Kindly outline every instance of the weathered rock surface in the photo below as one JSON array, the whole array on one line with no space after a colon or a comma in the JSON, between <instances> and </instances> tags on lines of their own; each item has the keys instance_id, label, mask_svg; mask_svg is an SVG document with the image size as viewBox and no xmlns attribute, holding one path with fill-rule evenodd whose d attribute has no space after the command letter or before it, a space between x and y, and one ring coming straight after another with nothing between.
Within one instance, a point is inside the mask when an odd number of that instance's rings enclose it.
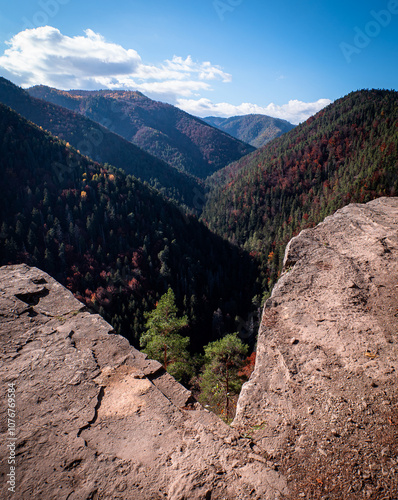
<instances>
[{"instance_id":1,"label":"weathered rock surface","mask_svg":"<svg viewBox=\"0 0 398 500\"><path fill-rule=\"evenodd\" d=\"M1 353L0 376L2 389L0 431L1 444L0 499L119 500L270 499L283 498L288 491L284 477L267 460L265 454L249 439L243 437L192 400L191 394L164 371L159 363L152 361L129 345L125 339L112 333L112 327L98 316L90 314L66 289L40 270L22 265L0 268L0 333ZM7 386L14 383L16 392L16 493L9 492L7 482L10 435L7 417Z\"/></svg>"},{"instance_id":2,"label":"weathered rock surface","mask_svg":"<svg viewBox=\"0 0 398 500\"><path fill-rule=\"evenodd\" d=\"M306 230L291 241L286 250L283 273L264 309L258 342L256 366L251 379L243 386L233 427L250 435L262 449L279 462L288 480L292 498L319 499L361 499L398 500L398 199L381 198L364 205L350 205L340 210L313 229Z\"/></svg>"}]
</instances>

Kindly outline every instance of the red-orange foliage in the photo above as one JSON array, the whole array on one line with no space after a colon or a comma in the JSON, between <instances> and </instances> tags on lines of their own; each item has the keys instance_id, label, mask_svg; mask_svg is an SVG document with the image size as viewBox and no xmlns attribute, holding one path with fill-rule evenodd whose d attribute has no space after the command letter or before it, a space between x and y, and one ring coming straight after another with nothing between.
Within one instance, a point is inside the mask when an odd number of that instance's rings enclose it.
<instances>
[{"instance_id":1,"label":"red-orange foliage","mask_svg":"<svg viewBox=\"0 0 398 500\"><path fill-rule=\"evenodd\" d=\"M256 353L254 352L248 357L247 358L245 364L242 368L238 373L239 376L242 377L249 379L249 378L251 374L254 370L256 357Z\"/></svg>"}]
</instances>

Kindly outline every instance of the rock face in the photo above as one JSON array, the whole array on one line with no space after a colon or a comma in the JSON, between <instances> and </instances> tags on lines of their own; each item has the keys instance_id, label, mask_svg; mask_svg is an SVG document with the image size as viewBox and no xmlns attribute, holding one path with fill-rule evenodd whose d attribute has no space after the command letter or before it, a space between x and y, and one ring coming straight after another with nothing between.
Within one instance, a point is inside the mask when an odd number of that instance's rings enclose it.
<instances>
[{"instance_id":1,"label":"rock face","mask_svg":"<svg viewBox=\"0 0 398 500\"><path fill-rule=\"evenodd\" d=\"M0 431L1 442L0 495L2 499L124 500L243 499L249 498L274 500L284 497L288 492L285 479L250 438L241 436L193 400L190 393L165 372L159 363L152 361L129 345L125 339L112 333L112 327L98 316L89 313L66 289L40 270L22 265L0 268L0 333L1 353L0 376L2 389ZM7 415L8 405L7 393L8 383L15 389L15 420L12 412ZM14 477L7 475L15 473L15 494L8 490ZM17 421L13 441L13 420ZM15 453L15 471L12 462Z\"/></svg>"},{"instance_id":2,"label":"rock face","mask_svg":"<svg viewBox=\"0 0 398 500\"><path fill-rule=\"evenodd\" d=\"M255 370L240 394L234 428L251 435L258 445L279 462L288 480L291 498L320 499L398 499L398 380L398 198L383 198L364 205L350 205L340 210L313 229L306 230L291 240L286 250L283 273L264 309L259 335Z\"/></svg>"}]
</instances>

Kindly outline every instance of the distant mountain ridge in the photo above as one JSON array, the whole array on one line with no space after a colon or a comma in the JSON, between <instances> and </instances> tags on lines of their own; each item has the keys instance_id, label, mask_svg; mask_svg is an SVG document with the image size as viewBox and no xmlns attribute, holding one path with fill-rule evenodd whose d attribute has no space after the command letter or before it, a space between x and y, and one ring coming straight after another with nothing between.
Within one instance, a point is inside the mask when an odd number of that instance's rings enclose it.
<instances>
[{"instance_id":1,"label":"distant mountain ridge","mask_svg":"<svg viewBox=\"0 0 398 500\"><path fill-rule=\"evenodd\" d=\"M277 137L296 127L288 121L259 114L248 114L250 115L236 116L227 118L215 117L212 116L202 119L211 125L257 148L261 147Z\"/></svg>"},{"instance_id":2,"label":"distant mountain ridge","mask_svg":"<svg viewBox=\"0 0 398 500\"><path fill-rule=\"evenodd\" d=\"M180 203L192 208L196 192L201 190L199 183L196 179L171 167L165 162L158 159L116 134L92 120L66 108L31 96L24 90L4 78L0 78L0 102L10 107L27 119L47 130L58 137L68 142L82 153L101 163L108 163L124 170L127 174L131 174L157 188L168 197L176 199Z\"/></svg>"},{"instance_id":3,"label":"distant mountain ridge","mask_svg":"<svg viewBox=\"0 0 398 500\"><path fill-rule=\"evenodd\" d=\"M253 151L253 147L185 112L171 105L150 99L139 92L103 90L99 91L83 91L79 90L63 91L43 86L36 86L27 90L33 96L66 107L99 123L179 170L203 179L232 162Z\"/></svg>"}]
</instances>

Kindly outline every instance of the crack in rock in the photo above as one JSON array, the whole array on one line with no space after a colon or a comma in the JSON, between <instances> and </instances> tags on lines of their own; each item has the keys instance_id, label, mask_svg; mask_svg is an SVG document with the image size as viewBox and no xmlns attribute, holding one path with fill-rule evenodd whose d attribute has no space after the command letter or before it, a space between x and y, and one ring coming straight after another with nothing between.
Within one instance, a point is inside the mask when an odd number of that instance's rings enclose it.
<instances>
[{"instance_id":1,"label":"crack in rock","mask_svg":"<svg viewBox=\"0 0 398 500\"><path fill-rule=\"evenodd\" d=\"M77 437L80 437L81 433L85 430L91 427L96 421L98 417L98 411L101 405L103 397L104 397L104 386L100 386L99 392L97 396L97 402L94 408L94 415L93 417L87 424L80 428L77 434Z\"/></svg>"}]
</instances>

